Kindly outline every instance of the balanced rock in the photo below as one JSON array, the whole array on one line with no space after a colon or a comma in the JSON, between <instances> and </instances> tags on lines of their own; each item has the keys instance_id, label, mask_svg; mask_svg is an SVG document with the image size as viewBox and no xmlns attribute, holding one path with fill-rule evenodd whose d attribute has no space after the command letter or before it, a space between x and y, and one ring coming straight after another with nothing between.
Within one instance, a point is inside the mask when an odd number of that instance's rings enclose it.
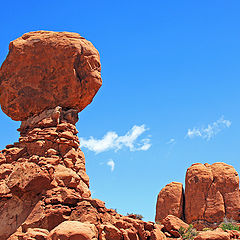
<instances>
[{"instance_id":1,"label":"balanced rock","mask_svg":"<svg viewBox=\"0 0 240 240\"><path fill-rule=\"evenodd\" d=\"M173 215L181 219L183 219L183 209L184 195L183 186L181 183L175 182L171 182L173 183L168 184L159 192L157 200L155 221L157 222L161 222L161 220L169 215Z\"/></svg>"},{"instance_id":2,"label":"balanced rock","mask_svg":"<svg viewBox=\"0 0 240 240\"><path fill-rule=\"evenodd\" d=\"M47 109L52 109L57 106L61 106L65 109L75 109L79 112L83 110L91 101L101 86L102 82L100 73L101 69L98 51L94 47L91 43L76 33L43 31L25 33L23 36L11 42L9 46L9 53L0 70L0 102L3 112L14 120L21 121L26 119Z\"/></svg>"},{"instance_id":3,"label":"balanced rock","mask_svg":"<svg viewBox=\"0 0 240 240\"><path fill-rule=\"evenodd\" d=\"M3 111L13 119L22 121L19 131L20 135L19 141L6 146L0 153L0 240L57 240L77 240L111 240L115 239L136 240L161 240L166 239L158 225L152 222L145 222L130 216L126 217L119 214L114 209L107 209L102 201L91 198L91 193L89 189L89 178L86 172L84 155L80 148L80 145L75 124L78 120L78 112L89 104L101 85L99 54L92 44L77 34L71 33L58 33L42 31L25 34L11 43L9 55L1 67L0 78L0 101Z\"/></svg>"}]
</instances>

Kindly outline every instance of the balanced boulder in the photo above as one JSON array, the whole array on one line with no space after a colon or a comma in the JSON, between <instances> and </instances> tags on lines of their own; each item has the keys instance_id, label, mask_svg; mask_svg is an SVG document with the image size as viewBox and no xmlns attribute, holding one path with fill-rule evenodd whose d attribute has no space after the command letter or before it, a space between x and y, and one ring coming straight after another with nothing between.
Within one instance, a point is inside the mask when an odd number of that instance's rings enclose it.
<instances>
[{"instance_id":1,"label":"balanced boulder","mask_svg":"<svg viewBox=\"0 0 240 240\"><path fill-rule=\"evenodd\" d=\"M65 109L76 109L79 113L90 103L102 84L101 75L100 73L101 69L99 53L91 43L76 33L64 32L38 31L24 34L23 36L11 42L9 46L9 53L0 70L0 102L3 112L14 120L20 121L25 120L33 115L38 114L47 109L52 109L57 106L61 106Z\"/></svg>"}]
</instances>

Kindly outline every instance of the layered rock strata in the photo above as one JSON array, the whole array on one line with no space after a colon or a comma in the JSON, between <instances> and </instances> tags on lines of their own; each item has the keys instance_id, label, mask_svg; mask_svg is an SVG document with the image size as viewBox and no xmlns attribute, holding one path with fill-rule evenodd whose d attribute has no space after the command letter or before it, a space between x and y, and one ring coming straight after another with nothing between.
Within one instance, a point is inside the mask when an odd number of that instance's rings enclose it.
<instances>
[{"instance_id":1,"label":"layered rock strata","mask_svg":"<svg viewBox=\"0 0 240 240\"><path fill-rule=\"evenodd\" d=\"M239 183L239 176L235 169L231 166L225 163L203 164L198 163L192 165L187 171L185 181L185 195L181 189L180 184L173 183L169 184L161 190L158 196L156 212L156 221L160 221L167 215L171 214L181 218L189 224L191 223L198 229L202 229L206 227L216 228L225 218L234 220L238 222L240 221L240 206ZM181 205L181 199L184 199L183 203ZM178 214L180 213L184 213L184 215Z\"/></svg>"}]
</instances>

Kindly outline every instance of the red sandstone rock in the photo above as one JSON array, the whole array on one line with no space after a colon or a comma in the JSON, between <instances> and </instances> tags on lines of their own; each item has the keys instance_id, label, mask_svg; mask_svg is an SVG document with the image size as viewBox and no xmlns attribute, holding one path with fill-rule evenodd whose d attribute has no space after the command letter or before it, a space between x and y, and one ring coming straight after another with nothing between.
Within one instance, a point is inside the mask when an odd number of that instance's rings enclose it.
<instances>
[{"instance_id":1,"label":"red sandstone rock","mask_svg":"<svg viewBox=\"0 0 240 240\"><path fill-rule=\"evenodd\" d=\"M230 240L230 236L229 234L225 232L213 231L202 231L204 232L200 232L198 236L193 239L195 240Z\"/></svg>"},{"instance_id":2,"label":"red sandstone rock","mask_svg":"<svg viewBox=\"0 0 240 240\"><path fill-rule=\"evenodd\" d=\"M239 187L239 178L237 173L233 167L224 163L214 163L213 165L205 164L206 165L200 164L194 164L187 170L185 186L186 184L185 197L185 212L186 222L191 223L193 222L195 227L200 229L206 226L214 227L214 223L220 224L225 216L230 219L231 218L237 221L240 220L239 215L240 208Z\"/></svg>"},{"instance_id":3,"label":"red sandstone rock","mask_svg":"<svg viewBox=\"0 0 240 240\"><path fill-rule=\"evenodd\" d=\"M100 240L113 240L111 239L118 240L122 240L122 233L119 229L114 226L110 224L106 224L108 225L102 225L100 226L99 237Z\"/></svg>"},{"instance_id":4,"label":"red sandstone rock","mask_svg":"<svg viewBox=\"0 0 240 240\"><path fill-rule=\"evenodd\" d=\"M37 164L33 163L23 162L24 163L19 162L13 167L12 172L6 180L6 183L8 187L14 194L19 195L23 194L25 192L33 192L37 194L50 187L50 177L48 172L47 171L43 171Z\"/></svg>"},{"instance_id":5,"label":"red sandstone rock","mask_svg":"<svg viewBox=\"0 0 240 240\"><path fill-rule=\"evenodd\" d=\"M77 221L66 221L64 222L63 222L51 231L48 237L48 240L97 240L98 238L98 232L96 228L93 224L86 223L82 223Z\"/></svg>"},{"instance_id":6,"label":"red sandstone rock","mask_svg":"<svg viewBox=\"0 0 240 240\"><path fill-rule=\"evenodd\" d=\"M161 232L162 228L158 225L156 223L155 227L156 227L151 233L151 235L150 240L166 240L166 237L162 231Z\"/></svg>"},{"instance_id":7,"label":"red sandstone rock","mask_svg":"<svg viewBox=\"0 0 240 240\"><path fill-rule=\"evenodd\" d=\"M178 231L181 228L179 227L184 227L182 228L186 229L190 226L177 217L172 215L168 215L167 217L162 220L162 224L164 225L163 231L164 230L168 232L175 237L180 237L180 235Z\"/></svg>"},{"instance_id":8,"label":"red sandstone rock","mask_svg":"<svg viewBox=\"0 0 240 240\"><path fill-rule=\"evenodd\" d=\"M183 203L184 197L183 186L181 183L175 182L171 182L173 183L168 184L159 192L157 200L155 221L158 222L162 222L160 221L169 215L173 215L176 216L181 219L183 219Z\"/></svg>"},{"instance_id":9,"label":"red sandstone rock","mask_svg":"<svg viewBox=\"0 0 240 240\"><path fill-rule=\"evenodd\" d=\"M59 105L64 108L69 109L74 109L80 112L90 103L100 87L102 83L100 72L101 69L98 52L91 43L76 33L43 31L25 33L23 36L11 42L9 46L9 53L0 70L0 103L3 111L14 120L24 120L35 114L40 114L43 110L53 108ZM72 118L72 113L66 111L65 119L70 123ZM46 118L45 122L51 124Z\"/></svg>"}]
</instances>

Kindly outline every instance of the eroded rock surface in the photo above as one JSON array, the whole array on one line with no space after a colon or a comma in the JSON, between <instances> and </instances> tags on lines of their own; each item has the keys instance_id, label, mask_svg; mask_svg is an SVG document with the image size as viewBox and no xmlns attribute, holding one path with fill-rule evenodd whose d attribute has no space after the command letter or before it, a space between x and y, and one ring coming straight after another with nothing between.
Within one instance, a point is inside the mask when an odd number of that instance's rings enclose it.
<instances>
[{"instance_id":1,"label":"eroded rock surface","mask_svg":"<svg viewBox=\"0 0 240 240\"><path fill-rule=\"evenodd\" d=\"M29 227L34 228L42 228L49 231L64 220L68 220L71 210L70 206L75 204L82 199L91 199L91 194L89 188L89 179L85 171L85 159L83 154L79 147L79 141L77 135L77 131L74 124L68 122L64 117L66 112L59 107L47 111L48 117L35 123L35 125L27 124L20 128L20 135L19 142L7 146L7 148L1 151L0 170L1 181L0 196L0 218L2 222L0 226L0 239L5 239L20 227L27 233ZM59 114L56 115L57 110Z\"/></svg>"},{"instance_id":2,"label":"eroded rock surface","mask_svg":"<svg viewBox=\"0 0 240 240\"><path fill-rule=\"evenodd\" d=\"M76 109L79 113L90 103L100 87L102 83L100 72L101 68L100 64L99 53L91 43L76 33L64 32L38 31L24 34L23 36L11 42L9 46L9 53L0 70L0 103L3 111L14 120L25 120L35 114L39 114L44 110L54 108L59 105L65 109Z\"/></svg>"},{"instance_id":3,"label":"eroded rock surface","mask_svg":"<svg viewBox=\"0 0 240 240\"><path fill-rule=\"evenodd\" d=\"M184 210L183 206L184 200L184 195L183 186L181 183L175 182L171 182L173 183L168 184L159 192L157 200L155 221L158 222L162 222L160 221L169 215L173 215L176 216L181 219L184 219L184 214L183 210Z\"/></svg>"},{"instance_id":4,"label":"eroded rock surface","mask_svg":"<svg viewBox=\"0 0 240 240\"><path fill-rule=\"evenodd\" d=\"M179 230L181 227L185 229L186 229L190 226L177 217L173 215L169 215L163 219L162 222L163 226L163 231L166 231L172 235L170 236L176 237L180 237Z\"/></svg>"},{"instance_id":5,"label":"eroded rock surface","mask_svg":"<svg viewBox=\"0 0 240 240\"><path fill-rule=\"evenodd\" d=\"M238 221L240 220L239 178L238 174L232 166L224 163L215 163L211 165L207 164L202 164L193 164L187 171L185 184L186 188L185 193L185 212L186 222L190 223L194 223L194 225L200 229L206 226L212 227L221 223L224 217Z\"/></svg>"},{"instance_id":6,"label":"eroded rock surface","mask_svg":"<svg viewBox=\"0 0 240 240\"><path fill-rule=\"evenodd\" d=\"M164 217L169 214L179 217L189 224L192 223L196 228L200 230L206 227L215 228L226 218L228 219L232 219L238 222L240 221L240 206L239 183L239 176L235 169L231 166L221 162L210 165L198 163L192 165L187 171L185 181L185 196L181 186L181 184L171 183L165 186L160 192L158 196L156 212L156 221L161 222ZM184 199L182 204L180 199ZM184 213L182 215L178 213Z\"/></svg>"}]
</instances>

